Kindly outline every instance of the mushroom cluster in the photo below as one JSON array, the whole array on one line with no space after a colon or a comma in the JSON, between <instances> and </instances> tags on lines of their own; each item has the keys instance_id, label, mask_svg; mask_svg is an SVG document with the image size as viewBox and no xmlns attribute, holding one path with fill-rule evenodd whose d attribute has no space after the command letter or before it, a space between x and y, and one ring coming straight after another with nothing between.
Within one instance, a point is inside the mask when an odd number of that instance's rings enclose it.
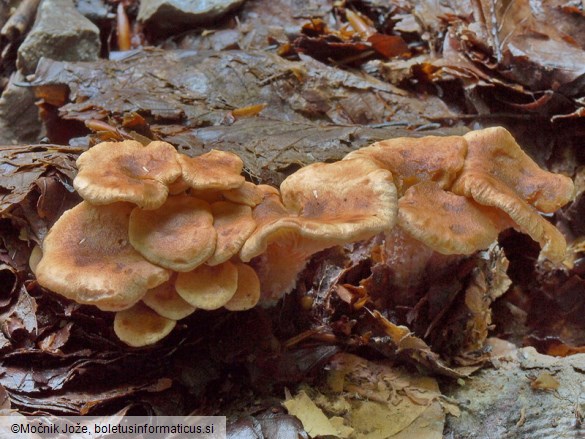
<instances>
[{"instance_id":1,"label":"mushroom cluster","mask_svg":"<svg viewBox=\"0 0 585 439\"><path fill-rule=\"evenodd\" d=\"M233 153L215 151L193 158L181 155L168 143L156 141L145 146L135 141L101 143L82 154L77 161L78 172L73 185L84 201L64 214L53 226L43 242L42 257L34 271L41 285L81 304L93 305L103 310L116 312L114 330L120 339L131 346L141 346L154 343L170 333L178 320L185 318L197 309L212 310L224 307L233 311L249 309L257 304L260 294L259 280L254 270L236 257L244 241L256 229L251 210L261 199L261 190L241 177L243 162Z\"/></svg>"},{"instance_id":2,"label":"mushroom cluster","mask_svg":"<svg viewBox=\"0 0 585 439\"><path fill-rule=\"evenodd\" d=\"M273 303L295 287L296 279L312 254L330 247L363 240L384 233L388 244L404 235L438 253L467 255L488 247L502 230L512 226L529 235L542 246L541 256L559 263L564 257L566 243L561 233L538 212L553 212L571 199L574 186L569 178L541 170L521 149L504 128L490 128L461 136L389 139L358 150L336 163L317 163L306 166L284 180L279 189L244 181L242 160L234 154L214 150L195 158L179 154L171 144L155 141L146 146L134 141L100 143L80 156L74 186L85 201L65 213L50 230L42 246L43 256L34 270L40 285L80 303L115 312L114 329L120 339L133 347L152 344L169 334L177 323L198 309L211 310L223 307L231 311L250 309L260 300L265 304Z\"/></svg>"}]
</instances>

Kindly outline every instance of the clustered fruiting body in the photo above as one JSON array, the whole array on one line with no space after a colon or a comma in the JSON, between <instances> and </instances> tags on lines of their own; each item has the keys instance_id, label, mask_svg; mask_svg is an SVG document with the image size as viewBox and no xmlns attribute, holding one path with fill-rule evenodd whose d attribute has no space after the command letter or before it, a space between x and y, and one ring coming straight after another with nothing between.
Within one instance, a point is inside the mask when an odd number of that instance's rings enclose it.
<instances>
[{"instance_id":1,"label":"clustered fruiting body","mask_svg":"<svg viewBox=\"0 0 585 439\"><path fill-rule=\"evenodd\" d=\"M40 284L79 303L94 305L103 310L116 312L114 327L117 336L132 347L155 343L172 331L177 321L199 309L212 310L222 307L234 311L252 308L260 299L265 305L274 302L295 287L296 278L312 254L329 247L364 240L384 232L387 241L404 234L438 253L468 255L488 247L502 230L513 227L531 236L542 248L541 256L559 263L564 257L566 243L559 231L538 213L553 212L573 197L573 184L569 178L541 170L520 148L504 128L490 128L458 136L391 139L352 152L339 162L309 164L284 180L279 189L246 182L242 176L243 162L234 154L215 150L194 158L179 154L169 143L153 142L146 146L134 141L100 143L80 156L77 162L79 172L73 184L85 201L61 216L43 242L43 257L34 270Z\"/></svg>"}]
</instances>

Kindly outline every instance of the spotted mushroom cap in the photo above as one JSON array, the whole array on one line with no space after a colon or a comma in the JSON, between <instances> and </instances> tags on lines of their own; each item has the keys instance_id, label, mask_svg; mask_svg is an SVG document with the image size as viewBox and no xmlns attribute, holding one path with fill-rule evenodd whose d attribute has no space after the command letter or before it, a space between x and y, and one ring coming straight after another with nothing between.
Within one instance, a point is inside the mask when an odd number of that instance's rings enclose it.
<instances>
[{"instance_id":1,"label":"spotted mushroom cap","mask_svg":"<svg viewBox=\"0 0 585 439\"><path fill-rule=\"evenodd\" d=\"M114 311L125 309L136 303L150 290L168 280L171 272L148 261L130 245L128 234L129 217L134 205L127 203L118 203L102 206L95 206L85 201L64 213L49 231L43 243L43 256L36 268L36 274L39 284L44 287L79 303L93 305L103 310Z\"/></svg>"},{"instance_id":2,"label":"spotted mushroom cap","mask_svg":"<svg viewBox=\"0 0 585 439\"><path fill-rule=\"evenodd\" d=\"M217 237L213 224L213 218L209 204L188 195L178 195L169 197L165 203L157 210L147 210L135 208L130 215L129 230L129 239L133 247L147 259L153 263L177 271L189 271L202 264L214 254Z\"/></svg>"},{"instance_id":3,"label":"spotted mushroom cap","mask_svg":"<svg viewBox=\"0 0 585 439\"><path fill-rule=\"evenodd\" d=\"M414 237L432 249L442 254L456 254L467 255L486 248L496 240L500 230L491 220L486 208L463 196L456 195L443 189L436 183L428 181L411 186L399 200L398 205L398 225Z\"/></svg>"},{"instance_id":4,"label":"spotted mushroom cap","mask_svg":"<svg viewBox=\"0 0 585 439\"><path fill-rule=\"evenodd\" d=\"M286 179L281 186L281 197L267 191L262 202L254 208L253 216L257 226L240 251L240 260L247 262L260 255L261 260L256 262L264 299L277 299L294 287L297 276L312 254L333 246L365 239L392 228L395 222L397 204L395 187L390 172L379 168L372 160L360 158L330 164L318 163L303 168Z\"/></svg>"},{"instance_id":5,"label":"spotted mushroom cap","mask_svg":"<svg viewBox=\"0 0 585 439\"><path fill-rule=\"evenodd\" d=\"M175 181L181 174L181 168L177 160L178 154L173 146L165 142L155 141L146 146L136 141L128 140L122 142L104 142L97 145L80 155L77 161L78 173L73 182L74 187L84 200L96 205L110 204L115 202L124 201L133 203L145 209L155 209L161 206L166 199L169 192L168 185Z\"/></svg>"},{"instance_id":6,"label":"spotted mushroom cap","mask_svg":"<svg viewBox=\"0 0 585 439\"><path fill-rule=\"evenodd\" d=\"M435 182L442 188L449 188L463 167L464 162L467 152L467 144L464 138L460 136L427 136L419 138L399 138L384 140L352 152L343 159L348 160L361 157L375 160L381 168L389 170L393 174L399 195L404 194L409 187L420 182L427 181Z\"/></svg>"},{"instance_id":7,"label":"spotted mushroom cap","mask_svg":"<svg viewBox=\"0 0 585 439\"><path fill-rule=\"evenodd\" d=\"M555 262L563 261L566 251L566 242L562 234L537 211L552 212L568 202L573 197L574 187L572 181L567 177L543 170L524 153L509 132L503 128L497 127L472 132L465 135L468 145L468 155L462 172L453 185L452 191L457 194L469 197L479 204L500 209L510 218L514 227L530 236L542 246L541 256Z\"/></svg>"}]
</instances>

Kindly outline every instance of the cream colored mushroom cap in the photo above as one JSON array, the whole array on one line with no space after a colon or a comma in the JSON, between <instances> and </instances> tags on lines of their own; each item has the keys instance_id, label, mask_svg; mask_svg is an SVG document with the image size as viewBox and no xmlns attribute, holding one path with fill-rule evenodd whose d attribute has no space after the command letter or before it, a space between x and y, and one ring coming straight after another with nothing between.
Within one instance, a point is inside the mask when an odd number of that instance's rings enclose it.
<instances>
[{"instance_id":1,"label":"cream colored mushroom cap","mask_svg":"<svg viewBox=\"0 0 585 439\"><path fill-rule=\"evenodd\" d=\"M128 237L128 228L130 213L135 207L129 203L118 203L102 206L95 206L83 201L79 205L65 212L53 226L43 242L43 256L36 268L36 276L40 285L81 304L94 305L103 310L114 311L125 309L136 303L146 294L147 290L156 287L169 279L169 271L150 263L130 245Z\"/></svg>"},{"instance_id":2,"label":"cream colored mushroom cap","mask_svg":"<svg viewBox=\"0 0 585 439\"><path fill-rule=\"evenodd\" d=\"M173 146L164 142L155 141L146 146L136 141L127 140L123 142L104 142L97 145L80 155L76 162L79 171L73 182L75 189L85 200L93 204L100 205L122 201L131 202L145 209L155 209L162 205L168 196L168 185L175 181L181 174L181 168L177 160L178 154Z\"/></svg>"},{"instance_id":3,"label":"cream colored mushroom cap","mask_svg":"<svg viewBox=\"0 0 585 439\"><path fill-rule=\"evenodd\" d=\"M229 261L213 267L204 264L189 272L179 273L175 286L178 294L188 303L197 308L208 310L214 310L223 307L234 295L237 289L238 283L238 271L235 265Z\"/></svg>"},{"instance_id":4,"label":"cream colored mushroom cap","mask_svg":"<svg viewBox=\"0 0 585 439\"><path fill-rule=\"evenodd\" d=\"M114 332L122 342L132 347L141 347L154 344L170 334L176 325L176 321L161 316L144 304L140 302L130 308L116 313L114 320Z\"/></svg>"},{"instance_id":5,"label":"cream colored mushroom cap","mask_svg":"<svg viewBox=\"0 0 585 439\"><path fill-rule=\"evenodd\" d=\"M189 157L185 155L180 155L179 160L182 170L182 176L184 181L192 188L196 190L227 190L239 187L245 182L244 177L240 175L243 169L243 163L241 159L233 153L215 150L213 150L205 154L195 157Z\"/></svg>"},{"instance_id":6,"label":"cream colored mushroom cap","mask_svg":"<svg viewBox=\"0 0 585 439\"><path fill-rule=\"evenodd\" d=\"M217 239L209 204L188 195L170 196L160 209L152 210L134 209L130 215L129 228L129 239L133 247L147 259L153 263L177 271L189 271L202 264L214 253Z\"/></svg>"},{"instance_id":7,"label":"cream colored mushroom cap","mask_svg":"<svg viewBox=\"0 0 585 439\"><path fill-rule=\"evenodd\" d=\"M485 249L497 238L499 231L485 211L489 208L480 206L469 199L443 190L436 182L422 182L410 187L399 200L398 217L398 225L414 237L432 249L442 254L456 254L469 255L481 249Z\"/></svg>"}]
</instances>

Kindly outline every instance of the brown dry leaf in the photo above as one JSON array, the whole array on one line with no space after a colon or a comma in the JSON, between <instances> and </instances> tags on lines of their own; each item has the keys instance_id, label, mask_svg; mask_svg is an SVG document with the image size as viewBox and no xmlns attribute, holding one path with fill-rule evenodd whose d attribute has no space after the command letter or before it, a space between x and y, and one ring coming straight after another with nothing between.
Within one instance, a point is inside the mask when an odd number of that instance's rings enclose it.
<instances>
[{"instance_id":1,"label":"brown dry leaf","mask_svg":"<svg viewBox=\"0 0 585 439\"><path fill-rule=\"evenodd\" d=\"M442 433L445 415L438 401L440 394L437 382L430 377L418 376L387 364L371 362L350 354L338 354L331 360L328 383L329 387L319 391L309 388L304 389L294 398L284 403L290 413L300 418L310 435L314 435L313 431L326 432L341 438L378 439L392 438L404 431L401 437L439 438ZM413 436L404 436L408 434L417 434Z\"/></svg>"},{"instance_id":2,"label":"brown dry leaf","mask_svg":"<svg viewBox=\"0 0 585 439\"><path fill-rule=\"evenodd\" d=\"M346 436L339 436L339 431L333 425L328 417L324 413L309 397L305 391L301 391L293 398L288 398L283 404L290 414L296 416L302 423L304 428L311 437L329 435L339 437L348 437Z\"/></svg>"}]
</instances>

